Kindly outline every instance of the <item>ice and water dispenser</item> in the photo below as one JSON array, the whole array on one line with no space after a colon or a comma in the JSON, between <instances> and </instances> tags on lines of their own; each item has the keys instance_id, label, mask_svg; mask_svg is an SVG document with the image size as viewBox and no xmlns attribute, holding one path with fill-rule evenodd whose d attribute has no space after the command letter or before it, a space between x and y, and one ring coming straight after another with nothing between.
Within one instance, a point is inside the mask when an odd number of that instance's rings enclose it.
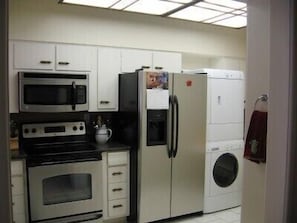
<instances>
[{"instance_id":1,"label":"ice and water dispenser","mask_svg":"<svg viewBox=\"0 0 297 223\"><path fill-rule=\"evenodd\" d=\"M147 110L147 146L164 145L168 144L167 143L167 110Z\"/></svg>"}]
</instances>

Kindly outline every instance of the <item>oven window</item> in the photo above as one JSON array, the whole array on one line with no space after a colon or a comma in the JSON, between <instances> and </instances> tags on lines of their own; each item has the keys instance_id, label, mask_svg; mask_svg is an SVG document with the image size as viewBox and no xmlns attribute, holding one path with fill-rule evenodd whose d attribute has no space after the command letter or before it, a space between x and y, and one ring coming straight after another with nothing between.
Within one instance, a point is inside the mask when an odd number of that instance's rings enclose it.
<instances>
[{"instance_id":1,"label":"oven window","mask_svg":"<svg viewBox=\"0 0 297 223\"><path fill-rule=\"evenodd\" d=\"M83 200L92 199L92 189L91 174L68 174L66 175L61 175L44 179L42 183L43 189L43 205L50 205L63 203Z\"/></svg>"}]
</instances>

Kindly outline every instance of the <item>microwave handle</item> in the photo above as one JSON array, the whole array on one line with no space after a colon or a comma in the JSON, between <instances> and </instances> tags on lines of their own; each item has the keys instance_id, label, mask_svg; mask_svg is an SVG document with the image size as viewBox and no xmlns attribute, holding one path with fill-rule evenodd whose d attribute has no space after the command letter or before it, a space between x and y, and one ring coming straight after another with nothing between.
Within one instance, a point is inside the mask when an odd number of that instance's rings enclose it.
<instances>
[{"instance_id":1,"label":"microwave handle","mask_svg":"<svg viewBox=\"0 0 297 223\"><path fill-rule=\"evenodd\" d=\"M75 110L76 108L76 103L77 99L76 96L77 96L76 89L76 85L74 80L72 83L72 110Z\"/></svg>"}]
</instances>

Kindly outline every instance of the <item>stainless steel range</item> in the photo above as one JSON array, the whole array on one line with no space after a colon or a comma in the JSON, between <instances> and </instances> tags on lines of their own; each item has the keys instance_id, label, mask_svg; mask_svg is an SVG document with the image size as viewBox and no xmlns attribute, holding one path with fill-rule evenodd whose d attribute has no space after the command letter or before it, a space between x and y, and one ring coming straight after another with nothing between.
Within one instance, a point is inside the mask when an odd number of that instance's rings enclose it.
<instances>
[{"instance_id":1,"label":"stainless steel range","mask_svg":"<svg viewBox=\"0 0 297 223\"><path fill-rule=\"evenodd\" d=\"M93 147L88 143L86 131L86 127L84 122L62 122L60 123L46 123L24 124L22 127L22 141L21 145L23 149L28 155L27 161L29 202L30 218L31 222L82 222L86 221L99 222L102 216L102 161L101 154Z\"/></svg>"}]
</instances>

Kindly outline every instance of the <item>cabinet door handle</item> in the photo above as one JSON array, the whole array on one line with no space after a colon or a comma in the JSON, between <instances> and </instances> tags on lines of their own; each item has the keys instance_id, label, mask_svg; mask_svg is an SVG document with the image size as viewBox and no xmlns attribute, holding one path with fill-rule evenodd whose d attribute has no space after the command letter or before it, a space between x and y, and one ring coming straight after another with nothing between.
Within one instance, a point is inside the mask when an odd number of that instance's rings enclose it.
<instances>
[{"instance_id":1,"label":"cabinet door handle","mask_svg":"<svg viewBox=\"0 0 297 223\"><path fill-rule=\"evenodd\" d=\"M109 101L100 101L100 104L109 104L111 102Z\"/></svg>"},{"instance_id":2,"label":"cabinet door handle","mask_svg":"<svg viewBox=\"0 0 297 223\"><path fill-rule=\"evenodd\" d=\"M11 184L11 187L14 187L14 184Z\"/></svg>"},{"instance_id":3,"label":"cabinet door handle","mask_svg":"<svg viewBox=\"0 0 297 223\"><path fill-rule=\"evenodd\" d=\"M15 204L13 201L12 203L13 207Z\"/></svg>"},{"instance_id":4,"label":"cabinet door handle","mask_svg":"<svg viewBox=\"0 0 297 223\"><path fill-rule=\"evenodd\" d=\"M41 59L40 64L51 64L53 62L50 61L42 60Z\"/></svg>"},{"instance_id":5,"label":"cabinet door handle","mask_svg":"<svg viewBox=\"0 0 297 223\"><path fill-rule=\"evenodd\" d=\"M155 69L158 70L162 70L164 68L160 66L156 66Z\"/></svg>"},{"instance_id":6,"label":"cabinet door handle","mask_svg":"<svg viewBox=\"0 0 297 223\"><path fill-rule=\"evenodd\" d=\"M113 192L122 191L124 189L120 188L116 188L112 189Z\"/></svg>"},{"instance_id":7,"label":"cabinet door handle","mask_svg":"<svg viewBox=\"0 0 297 223\"><path fill-rule=\"evenodd\" d=\"M113 205L113 208L119 208L124 206L120 204L118 205Z\"/></svg>"},{"instance_id":8,"label":"cabinet door handle","mask_svg":"<svg viewBox=\"0 0 297 223\"><path fill-rule=\"evenodd\" d=\"M71 63L67 62L58 62L59 65L69 65Z\"/></svg>"},{"instance_id":9,"label":"cabinet door handle","mask_svg":"<svg viewBox=\"0 0 297 223\"><path fill-rule=\"evenodd\" d=\"M114 176L119 175L121 175L124 173L120 172L115 172L111 174Z\"/></svg>"},{"instance_id":10,"label":"cabinet door handle","mask_svg":"<svg viewBox=\"0 0 297 223\"><path fill-rule=\"evenodd\" d=\"M149 66L144 65L140 67L143 69L149 69L151 67Z\"/></svg>"}]
</instances>

